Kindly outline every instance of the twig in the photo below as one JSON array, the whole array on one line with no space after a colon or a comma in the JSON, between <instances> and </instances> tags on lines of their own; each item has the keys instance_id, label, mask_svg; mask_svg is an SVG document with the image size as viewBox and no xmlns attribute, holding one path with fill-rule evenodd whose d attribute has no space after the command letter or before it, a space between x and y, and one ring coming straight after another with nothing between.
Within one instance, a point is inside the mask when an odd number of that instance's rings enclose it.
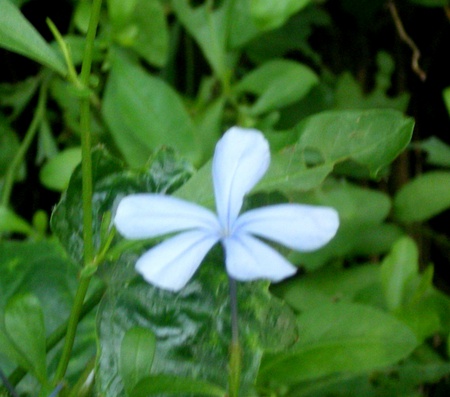
<instances>
[{"instance_id":1,"label":"twig","mask_svg":"<svg viewBox=\"0 0 450 397\"><path fill-rule=\"evenodd\" d=\"M396 27L399 37L410 47L413 52L411 62L411 67L413 71L417 74L422 81L426 81L426 74L421 68L419 64L419 60L421 55L420 50L414 42L405 31L403 24L400 18L394 1L391 0L387 2L387 6L390 12L392 18Z\"/></svg>"}]
</instances>

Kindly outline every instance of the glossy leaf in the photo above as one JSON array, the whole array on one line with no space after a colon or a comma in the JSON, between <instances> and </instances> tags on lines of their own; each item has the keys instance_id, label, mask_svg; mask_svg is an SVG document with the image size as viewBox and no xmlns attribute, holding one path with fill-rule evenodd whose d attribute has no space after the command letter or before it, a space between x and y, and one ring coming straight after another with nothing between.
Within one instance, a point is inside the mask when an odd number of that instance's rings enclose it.
<instances>
[{"instance_id":1,"label":"glossy leaf","mask_svg":"<svg viewBox=\"0 0 450 397\"><path fill-rule=\"evenodd\" d=\"M123 337L120 350L119 367L121 378L128 395L135 396L135 392L130 392L140 381L149 375L152 367L156 344L156 338L153 332L148 329L141 327L136 327L128 330Z\"/></svg>"},{"instance_id":2,"label":"glossy leaf","mask_svg":"<svg viewBox=\"0 0 450 397\"><path fill-rule=\"evenodd\" d=\"M128 163L134 167L143 167L153 152L162 147L172 147L195 163L200 160L202 148L201 143L197 139L193 123L176 91L162 80L149 74L137 64L132 62L119 52L115 52L112 62L111 72L107 82L103 105L103 114L116 144Z\"/></svg>"},{"instance_id":3,"label":"glossy leaf","mask_svg":"<svg viewBox=\"0 0 450 397\"><path fill-rule=\"evenodd\" d=\"M118 375L119 342L127 330L138 325L152 330L157 338L157 346L151 374L161 374L184 378L193 378L200 382L207 381L226 389L228 357L231 333L228 281L219 255L211 254L188 285L178 293L173 293L153 287L139 278L135 278L124 287L123 283L125 268L133 275L133 268L137 255L129 253L115 263L111 273L115 287L110 289L99 310L98 315L99 344L101 348L97 378L98 391L102 392L107 397L116 397L123 396L123 385ZM250 395L259 366L263 349L279 349L293 342L296 332L291 312L277 300L267 293L267 283L238 283L238 294L241 342L243 347L243 370L241 380L242 395Z\"/></svg>"},{"instance_id":4,"label":"glossy leaf","mask_svg":"<svg viewBox=\"0 0 450 397\"><path fill-rule=\"evenodd\" d=\"M34 296L30 294L14 296L7 304L5 308L4 319L4 324L6 333L9 339L19 353L21 358L19 364L28 370L36 376L43 385L47 382L46 346L44 318L42 309L39 300Z\"/></svg>"},{"instance_id":5,"label":"glossy leaf","mask_svg":"<svg viewBox=\"0 0 450 397\"><path fill-rule=\"evenodd\" d=\"M123 168L123 164L104 150L98 149L92 153L93 161L93 210L95 245L98 249L100 243L102 218L106 212L113 212L121 198L128 194L140 192L170 192L180 186L191 174L191 166L185 161L178 159L171 150L164 150L157 153L149 166L141 171L130 171ZM51 226L53 231L76 263L82 263L83 249L82 224L82 203L80 199L82 186L81 180L82 176L80 165L75 170L71 178L68 189L63 195L60 202L52 213Z\"/></svg>"},{"instance_id":6,"label":"glossy leaf","mask_svg":"<svg viewBox=\"0 0 450 397\"><path fill-rule=\"evenodd\" d=\"M404 222L420 222L425 221L437 215L450 207L450 172L438 171L432 171L421 175L405 185L399 190L394 199L394 213L396 218Z\"/></svg>"},{"instance_id":7,"label":"glossy leaf","mask_svg":"<svg viewBox=\"0 0 450 397\"><path fill-rule=\"evenodd\" d=\"M248 92L258 96L257 101L251 106L250 110L252 114L257 115L280 108L287 106L303 98L318 81L318 77L311 69L304 65L293 61L280 59L269 61L249 73L239 82L235 88L239 92Z\"/></svg>"},{"instance_id":8,"label":"glossy leaf","mask_svg":"<svg viewBox=\"0 0 450 397\"><path fill-rule=\"evenodd\" d=\"M18 53L36 61L54 70L62 75L66 75L67 69L63 61L59 56L45 41L33 26L25 18L17 7L10 0L0 0L0 46L8 50Z\"/></svg>"},{"instance_id":9,"label":"glossy leaf","mask_svg":"<svg viewBox=\"0 0 450 397\"><path fill-rule=\"evenodd\" d=\"M326 304L301 314L298 319L300 337L298 343L290 351L282 353L265 355L259 376L259 382L269 380L277 384L292 385L307 380L318 378L340 372L362 372L393 364L407 357L417 347L418 342L413 332L407 327L390 315L368 306L345 303Z\"/></svg>"},{"instance_id":10,"label":"glossy leaf","mask_svg":"<svg viewBox=\"0 0 450 397\"><path fill-rule=\"evenodd\" d=\"M134 397L142 397L158 395L161 393L167 392L173 395L190 395L194 394L197 396L225 397L227 395L225 390L209 382L193 379L162 375L154 375L143 379L132 391L130 395Z\"/></svg>"}]
</instances>

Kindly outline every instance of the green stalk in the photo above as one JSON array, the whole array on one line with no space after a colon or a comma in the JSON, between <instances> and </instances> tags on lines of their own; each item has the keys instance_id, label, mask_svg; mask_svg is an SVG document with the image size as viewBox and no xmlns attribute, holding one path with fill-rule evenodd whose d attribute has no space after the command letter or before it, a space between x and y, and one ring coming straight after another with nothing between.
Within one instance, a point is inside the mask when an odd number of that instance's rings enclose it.
<instances>
[{"instance_id":1,"label":"green stalk","mask_svg":"<svg viewBox=\"0 0 450 397\"><path fill-rule=\"evenodd\" d=\"M23 140L6 173L2 191L1 206L8 208L15 179L19 168L38 130L40 124L45 113L49 80L49 75L46 75L40 87L37 106L31 122Z\"/></svg>"},{"instance_id":2,"label":"green stalk","mask_svg":"<svg viewBox=\"0 0 450 397\"><path fill-rule=\"evenodd\" d=\"M84 267L89 266L93 263L94 255L92 217L92 194L93 190L92 173L91 144L90 117L90 98L84 96L80 99L81 103L80 118L82 157L82 190L83 212L83 231L84 253ZM64 378L70 360L78 324L83 305L92 275L87 277L82 277L79 283L71 313L69 319L68 327L62 354L56 372L54 382L55 385ZM99 21L101 8L102 0L93 0L89 25L86 40L86 44L80 78L81 84L88 88L91 70L94 42Z\"/></svg>"},{"instance_id":3,"label":"green stalk","mask_svg":"<svg viewBox=\"0 0 450 397\"><path fill-rule=\"evenodd\" d=\"M239 340L238 319L237 294L237 285L236 280L229 276L230 301L231 315L231 324L232 338L230 348L229 373L229 397L238 397L239 393L242 359L242 353Z\"/></svg>"}]
</instances>

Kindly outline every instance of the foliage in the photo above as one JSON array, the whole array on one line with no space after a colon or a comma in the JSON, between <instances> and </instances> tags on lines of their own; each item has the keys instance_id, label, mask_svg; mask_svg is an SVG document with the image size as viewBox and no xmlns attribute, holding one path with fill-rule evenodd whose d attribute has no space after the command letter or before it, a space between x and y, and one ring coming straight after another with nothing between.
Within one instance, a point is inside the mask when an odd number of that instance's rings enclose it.
<instances>
[{"instance_id":1,"label":"foliage","mask_svg":"<svg viewBox=\"0 0 450 397\"><path fill-rule=\"evenodd\" d=\"M339 212L340 229L328 245L315 252L280 251L300 269L296 277L275 286L263 281L238 284L239 328L242 348L241 395L246 397L381 396L426 396L426 385L437 384L449 373L450 298L435 285L434 269L423 243L424 236L448 251L449 237L435 229L433 221L450 208L449 144L436 137L411 142L415 120L405 115L411 93L397 92L391 84L398 66L389 52L379 50L369 89L349 70L331 70L326 64L327 53L313 47L313 34L333 27L333 13L324 2L308 0L232 0L191 2L186 0L107 0L99 10L97 33L93 21L102 1L72 0L63 20L48 21L49 30L39 32L25 16L29 1L0 0L0 55L20 65L26 57L26 78L1 80L0 93L0 366L4 390L23 396L54 396L62 386L61 396L224 396L229 393L228 374L231 326L228 284L220 248L212 250L191 282L179 293L166 292L144 282L133 270L140 253L160 240L126 241L116 234L111 220L120 199L131 193L150 192L169 194L212 208L214 203L210 161L217 141L227 128L233 125L261 129L271 146L271 168L246 199L245 208L288 202L331 206ZM415 152L423 154L425 172L400 180L396 160ZM342 7L356 15L361 25L381 6L342 0ZM76 336L66 370L61 369L65 354L62 339L76 329ZM446 1L409 0L408 7L431 8L449 6ZM450 114L450 91L447 87L441 94ZM21 197L22 186L30 186L37 193Z\"/></svg>"}]
</instances>

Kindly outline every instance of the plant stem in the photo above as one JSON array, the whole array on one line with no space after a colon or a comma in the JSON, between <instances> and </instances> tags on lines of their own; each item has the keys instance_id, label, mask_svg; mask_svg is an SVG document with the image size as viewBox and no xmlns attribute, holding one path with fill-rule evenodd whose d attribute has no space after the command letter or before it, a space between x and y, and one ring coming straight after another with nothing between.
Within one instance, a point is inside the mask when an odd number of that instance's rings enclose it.
<instances>
[{"instance_id":1,"label":"plant stem","mask_svg":"<svg viewBox=\"0 0 450 397\"><path fill-rule=\"evenodd\" d=\"M91 144L90 117L90 101L89 97L82 97L80 100L80 120L82 155L82 190L83 212L83 232L84 254L84 267L92 265L94 257L93 233L92 220L92 194L93 190L92 173ZM84 301L92 276L87 277L82 277L79 283L69 320L67 331L62 354L56 372L54 382L55 386L64 377L69 363L78 324ZM91 9L91 13L86 40L86 44L81 71L80 80L84 87L88 87L91 71L94 42L100 15L102 0L93 0Z\"/></svg>"},{"instance_id":2,"label":"plant stem","mask_svg":"<svg viewBox=\"0 0 450 397\"><path fill-rule=\"evenodd\" d=\"M79 322L94 309L98 304L103 296L106 288L102 286L91 293L89 298L85 302L82 307L79 317ZM67 321L61 325L47 337L46 342L46 351L49 352L63 339L67 332L69 325L69 321ZM10 375L8 380L11 385L15 386L24 378L27 373L27 371L20 367L18 367Z\"/></svg>"},{"instance_id":3,"label":"plant stem","mask_svg":"<svg viewBox=\"0 0 450 397\"><path fill-rule=\"evenodd\" d=\"M231 326L232 338L230 348L229 377L229 397L239 397L239 392L241 369L241 348L239 340L238 317L237 294L237 285L236 280L229 276L230 303L231 311Z\"/></svg>"},{"instance_id":4,"label":"plant stem","mask_svg":"<svg viewBox=\"0 0 450 397\"><path fill-rule=\"evenodd\" d=\"M35 136L44 115L47 99L47 95L49 79L49 73L43 79L39 92L38 100L36 109L34 113L33 118L26 132L25 136L6 173L2 191L1 206L8 207L11 196L12 190L17 172Z\"/></svg>"}]
</instances>

